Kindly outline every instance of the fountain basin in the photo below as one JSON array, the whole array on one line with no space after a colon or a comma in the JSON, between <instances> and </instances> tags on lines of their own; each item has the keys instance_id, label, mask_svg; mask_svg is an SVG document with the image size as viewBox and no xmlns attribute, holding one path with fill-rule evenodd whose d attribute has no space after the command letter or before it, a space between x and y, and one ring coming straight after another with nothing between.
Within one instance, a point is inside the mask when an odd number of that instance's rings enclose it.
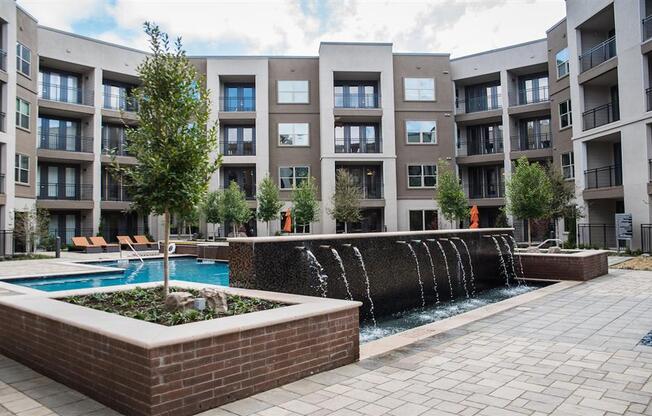
<instances>
[{"instance_id":1,"label":"fountain basin","mask_svg":"<svg viewBox=\"0 0 652 416\"><path fill-rule=\"evenodd\" d=\"M545 252L531 253L521 251L515 252L516 261L522 263L524 278L542 280L560 280L583 281L590 280L608 273L608 251L602 250L564 250L560 253L549 253Z\"/></svg>"}]
</instances>

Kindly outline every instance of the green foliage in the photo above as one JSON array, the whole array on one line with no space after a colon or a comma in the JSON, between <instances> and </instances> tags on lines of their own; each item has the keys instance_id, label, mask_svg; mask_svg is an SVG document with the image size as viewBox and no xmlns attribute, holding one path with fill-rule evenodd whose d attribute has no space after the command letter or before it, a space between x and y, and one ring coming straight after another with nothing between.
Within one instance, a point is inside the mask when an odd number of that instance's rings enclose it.
<instances>
[{"instance_id":1,"label":"green foliage","mask_svg":"<svg viewBox=\"0 0 652 416\"><path fill-rule=\"evenodd\" d=\"M437 172L437 184L435 198L442 216L447 220L451 222L464 219L470 215L468 201L461 184L455 172L448 162L440 159L438 163Z\"/></svg>"},{"instance_id":2,"label":"green foliage","mask_svg":"<svg viewBox=\"0 0 652 416\"><path fill-rule=\"evenodd\" d=\"M223 201L224 195L221 190L217 190L208 193L206 197L202 206L202 212L205 217L207 223L214 224L220 224L224 222L223 215Z\"/></svg>"},{"instance_id":3,"label":"green foliage","mask_svg":"<svg viewBox=\"0 0 652 416\"><path fill-rule=\"evenodd\" d=\"M548 210L548 218L557 219L568 217L576 218L582 216L579 207L574 203L575 191L571 182L566 180L560 171L552 166L547 166L547 174L550 182L552 197L550 202L550 206Z\"/></svg>"},{"instance_id":4,"label":"green foliage","mask_svg":"<svg viewBox=\"0 0 652 416\"><path fill-rule=\"evenodd\" d=\"M333 208L329 209L329 213L335 221L344 222L346 231L346 224L360 221L361 217L360 202L362 198L362 191L359 185L355 183L354 179L346 169L338 169L336 175L336 182L335 191L331 198Z\"/></svg>"},{"instance_id":5,"label":"green foliage","mask_svg":"<svg viewBox=\"0 0 652 416\"><path fill-rule=\"evenodd\" d=\"M268 226L268 235L269 233L269 222L276 220L280 217L280 212L284 204L280 200L280 192L277 185L268 174L261 182L258 188L257 195L256 194L258 208L257 215L260 220L266 222Z\"/></svg>"},{"instance_id":6,"label":"green foliage","mask_svg":"<svg viewBox=\"0 0 652 416\"><path fill-rule=\"evenodd\" d=\"M501 207L498 211L498 212L495 223L495 227L500 228L504 228L509 227L509 225L506 213L504 207Z\"/></svg>"},{"instance_id":7,"label":"green foliage","mask_svg":"<svg viewBox=\"0 0 652 416\"><path fill-rule=\"evenodd\" d=\"M13 232L14 238L24 242L27 254L35 251L38 246L48 249L53 247L53 239L49 232L50 215L48 209L38 208L34 207L27 211L14 211L13 219L14 217Z\"/></svg>"},{"instance_id":8,"label":"green foliage","mask_svg":"<svg viewBox=\"0 0 652 416\"><path fill-rule=\"evenodd\" d=\"M229 185L229 187L223 191L222 204L222 214L225 222L231 222L233 225L233 233L236 237L238 227L251 219L252 213L247 203L245 192L241 190L238 184L233 180Z\"/></svg>"},{"instance_id":9,"label":"green foliage","mask_svg":"<svg viewBox=\"0 0 652 416\"><path fill-rule=\"evenodd\" d=\"M319 220L319 205L317 199L317 188L315 179L310 177L299 184L292 194L292 201L293 205L292 210L292 216L297 225L304 226Z\"/></svg>"}]
</instances>

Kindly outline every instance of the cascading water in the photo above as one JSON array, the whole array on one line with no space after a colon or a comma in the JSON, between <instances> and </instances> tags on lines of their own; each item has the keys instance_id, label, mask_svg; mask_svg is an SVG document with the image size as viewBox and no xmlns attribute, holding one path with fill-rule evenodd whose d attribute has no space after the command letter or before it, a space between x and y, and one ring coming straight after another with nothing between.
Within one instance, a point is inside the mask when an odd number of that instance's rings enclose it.
<instances>
[{"instance_id":1,"label":"cascading water","mask_svg":"<svg viewBox=\"0 0 652 416\"><path fill-rule=\"evenodd\" d=\"M375 318L374 309L374 305L371 294L370 282L362 254L356 246L352 246L352 248L356 257L357 258L364 275L366 287L367 296L370 304L370 313L374 326L378 326Z\"/></svg>"},{"instance_id":2,"label":"cascading water","mask_svg":"<svg viewBox=\"0 0 652 416\"><path fill-rule=\"evenodd\" d=\"M420 292L422 303L422 308L425 308L425 296L423 286L423 282L421 276L419 261L415 251L411 244L402 241L398 241L398 243L406 245L409 249L411 253L414 260L415 264Z\"/></svg>"},{"instance_id":3,"label":"cascading water","mask_svg":"<svg viewBox=\"0 0 652 416\"><path fill-rule=\"evenodd\" d=\"M341 273L341 277L345 287L348 297L349 300L353 300L353 297L351 293L349 284L347 278L345 268L342 260L338 252L335 248L330 248L331 252L332 252L333 256L339 265L340 267Z\"/></svg>"},{"instance_id":4,"label":"cascading water","mask_svg":"<svg viewBox=\"0 0 652 416\"><path fill-rule=\"evenodd\" d=\"M449 267L446 254L444 249L440 242L438 240L434 239L429 239L426 241L431 241L436 243L442 255L444 262L448 280L451 299L455 296L454 295L451 276Z\"/></svg>"},{"instance_id":5,"label":"cascading water","mask_svg":"<svg viewBox=\"0 0 652 416\"><path fill-rule=\"evenodd\" d=\"M503 256L502 249L501 249L497 239L493 236L489 236L493 241L496 249L498 253L501 267L506 280L506 286L509 287L510 285L509 280L509 276L505 262Z\"/></svg>"},{"instance_id":6,"label":"cascading water","mask_svg":"<svg viewBox=\"0 0 652 416\"><path fill-rule=\"evenodd\" d=\"M319 288L322 294L322 297L327 297L327 281L328 277L324 270L322 266L317 259L310 249L306 248L305 251L307 256L309 260L309 268L315 271L319 282Z\"/></svg>"},{"instance_id":7,"label":"cascading water","mask_svg":"<svg viewBox=\"0 0 652 416\"><path fill-rule=\"evenodd\" d=\"M470 271L471 295L473 298L475 295L475 277L474 270L470 253L467 243L462 239L460 237L459 242L460 240L465 249L466 254L468 258L468 262Z\"/></svg>"},{"instance_id":8,"label":"cascading water","mask_svg":"<svg viewBox=\"0 0 652 416\"><path fill-rule=\"evenodd\" d=\"M524 276L523 266L521 256L518 256L519 261L519 265L520 273L521 278L525 277ZM510 235L509 236L514 246L514 252L516 251L517 243L514 237Z\"/></svg>"},{"instance_id":9,"label":"cascading water","mask_svg":"<svg viewBox=\"0 0 652 416\"><path fill-rule=\"evenodd\" d=\"M504 244L507 249L508 257L512 272L512 278L516 280L517 276L515 266L515 262L513 254L510 245L505 237L501 235L502 236L500 236Z\"/></svg>"},{"instance_id":10,"label":"cascading water","mask_svg":"<svg viewBox=\"0 0 652 416\"><path fill-rule=\"evenodd\" d=\"M434 288L436 299L436 303L440 303L439 295L438 290L434 263L431 252L428 246L425 241L421 241L421 243L425 249L428 257L431 268L432 277L433 277Z\"/></svg>"},{"instance_id":11,"label":"cascading water","mask_svg":"<svg viewBox=\"0 0 652 416\"><path fill-rule=\"evenodd\" d=\"M460 283L463 287L466 295L466 299L470 297L468 291L466 278L466 274L460 252L459 251L457 247L452 240L447 240L453 248L454 252L455 252L458 264L459 269L461 269L461 279Z\"/></svg>"}]
</instances>

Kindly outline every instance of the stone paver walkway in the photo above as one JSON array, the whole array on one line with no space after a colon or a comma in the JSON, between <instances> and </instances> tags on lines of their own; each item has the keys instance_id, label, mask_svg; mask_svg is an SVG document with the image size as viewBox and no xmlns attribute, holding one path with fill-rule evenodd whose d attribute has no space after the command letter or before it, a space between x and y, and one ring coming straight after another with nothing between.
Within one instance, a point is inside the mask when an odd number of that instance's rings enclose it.
<instances>
[{"instance_id":1,"label":"stone paver walkway","mask_svg":"<svg viewBox=\"0 0 652 416\"><path fill-rule=\"evenodd\" d=\"M652 348L639 345L639 341L652 327L652 272L614 271L608 276L564 290L377 357L321 374L206 412L202 416L371 415L415 416L420 415L507 415L652 415ZM6 358L0 358L0 415L100 415L115 414L97 403Z\"/></svg>"}]
</instances>

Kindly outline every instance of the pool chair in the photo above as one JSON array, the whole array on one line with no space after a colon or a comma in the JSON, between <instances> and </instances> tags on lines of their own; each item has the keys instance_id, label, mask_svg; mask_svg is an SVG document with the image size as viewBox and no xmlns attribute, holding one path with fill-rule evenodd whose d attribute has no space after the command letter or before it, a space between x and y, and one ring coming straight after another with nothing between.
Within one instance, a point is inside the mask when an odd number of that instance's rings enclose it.
<instances>
[{"instance_id":1,"label":"pool chair","mask_svg":"<svg viewBox=\"0 0 652 416\"><path fill-rule=\"evenodd\" d=\"M102 246L89 243L86 237L73 237L72 240L73 245L73 249L87 253L102 253Z\"/></svg>"},{"instance_id":2,"label":"pool chair","mask_svg":"<svg viewBox=\"0 0 652 416\"><path fill-rule=\"evenodd\" d=\"M100 236L95 236L97 237L89 237L89 239L93 245L98 246L102 248L104 252L119 252L120 248L119 244L111 243L107 243L104 238Z\"/></svg>"},{"instance_id":3,"label":"pool chair","mask_svg":"<svg viewBox=\"0 0 652 416\"><path fill-rule=\"evenodd\" d=\"M117 236L118 241L120 245L121 245L123 249L127 246L127 248L132 248L136 251L139 251L148 250L148 245L146 244L138 243L134 241L128 236Z\"/></svg>"},{"instance_id":4,"label":"pool chair","mask_svg":"<svg viewBox=\"0 0 652 416\"><path fill-rule=\"evenodd\" d=\"M159 249L159 245L157 242L151 241L145 236L143 235L136 235L132 238L139 244L147 244L148 248L150 249L154 249L158 250Z\"/></svg>"}]
</instances>

